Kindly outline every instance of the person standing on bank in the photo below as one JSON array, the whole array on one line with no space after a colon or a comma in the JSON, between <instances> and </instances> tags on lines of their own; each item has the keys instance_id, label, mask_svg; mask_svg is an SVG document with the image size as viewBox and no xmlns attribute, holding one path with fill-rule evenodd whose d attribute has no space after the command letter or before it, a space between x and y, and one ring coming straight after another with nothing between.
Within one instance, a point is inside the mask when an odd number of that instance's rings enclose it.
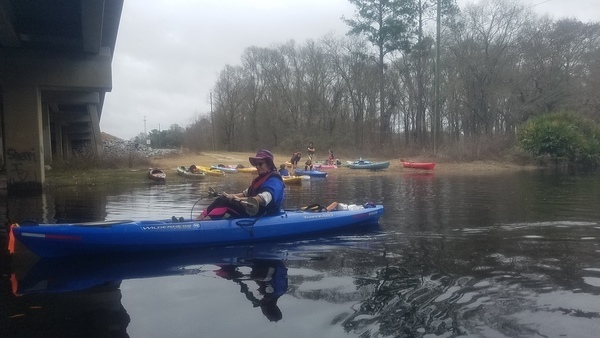
<instances>
[{"instance_id":1,"label":"person standing on bank","mask_svg":"<svg viewBox=\"0 0 600 338\"><path fill-rule=\"evenodd\" d=\"M328 162L328 164L333 165L335 164L335 157L334 157L332 149L329 149Z\"/></svg>"},{"instance_id":2,"label":"person standing on bank","mask_svg":"<svg viewBox=\"0 0 600 338\"><path fill-rule=\"evenodd\" d=\"M313 161L315 150L313 143L314 142L309 142L307 149L308 153L308 157L311 162L313 162Z\"/></svg>"},{"instance_id":3,"label":"person standing on bank","mask_svg":"<svg viewBox=\"0 0 600 338\"><path fill-rule=\"evenodd\" d=\"M292 169L294 170L296 169L299 162L301 158L302 157L301 152L294 152L290 160L290 162L292 165Z\"/></svg>"},{"instance_id":4,"label":"person standing on bank","mask_svg":"<svg viewBox=\"0 0 600 338\"><path fill-rule=\"evenodd\" d=\"M202 220L232 217L243 217L267 215L274 215L280 212L284 198L284 184L281 175L277 172L277 168L274 164L274 156L269 150L263 149L258 151L254 157L249 157L250 164L256 167L259 175L253 180L250 186L242 192L233 194L223 193L214 200L201 214L197 219Z\"/></svg>"}]
</instances>

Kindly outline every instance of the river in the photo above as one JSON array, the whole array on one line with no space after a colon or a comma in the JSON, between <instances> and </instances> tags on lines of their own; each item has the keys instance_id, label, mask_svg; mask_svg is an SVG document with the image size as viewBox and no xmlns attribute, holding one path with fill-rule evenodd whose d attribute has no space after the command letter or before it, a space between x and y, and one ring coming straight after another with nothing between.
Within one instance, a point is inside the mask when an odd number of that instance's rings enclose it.
<instances>
[{"instance_id":1,"label":"river","mask_svg":"<svg viewBox=\"0 0 600 338\"><path fill-rule=\"evenodd\" d=\"M345 168L330 172L327 178L304 180L302 185L286 187L285 209L293 209L313 203L326 205L334 201L350 204L377 203L386 207L378 225L364 231L254 246L178 252L167 255L144 255L113 259L67 260L34 266L37 283L13 287L10 276L27 275L29 265L2 257L1 337L249 337L594 337L600 328L600 177L596 174L568 174L545 170L472 175L401 172L396 175L377 173L345 176ZM209 187L234 192L245 188L252 176L233 174L222 177L208 177L203 181L160 185L134 184L130 186L57 188L40 196L11 198L0 196L0 205L7 219L36 219L51 223L127 219L157 219L195 215L212 200L205 196Z\"/></svg>"}]
</instances>

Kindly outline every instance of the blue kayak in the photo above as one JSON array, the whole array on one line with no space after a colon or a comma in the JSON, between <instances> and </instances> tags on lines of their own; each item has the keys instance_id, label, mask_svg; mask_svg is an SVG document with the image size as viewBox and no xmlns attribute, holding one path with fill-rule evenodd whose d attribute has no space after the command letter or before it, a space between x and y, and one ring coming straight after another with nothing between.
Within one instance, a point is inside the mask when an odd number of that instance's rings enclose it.
<instances>
[{"instance_id":1,"label":"blue kayak","mask_svg":"<svg viewBox=\"0 0 600 338\"><path fill-rule=\"evenodd\" d=\"M360 225L377 223L383 212L383 206L370 204L358 209L320 212L310 211L282 211L280 215L258 217L200 221L192 220L183 220L109 221L65 224L43 224L31 223L11 226L11 249L14 254L15 244L19 243L40 257L55 257L86 254L96 254L120 252L141 252L176 249L243 244L289 238L341 229Z\"/></svg>"},{"instance_id":2,"label":"blue kayak","mask_svg":"<svg viewBox=\"0 0 600 338\"><path fill-rule=\"evenodd\" d=\"M327 175L327 173L322 171L314 170L307 170L295 169L295 175L298 176L303 176L305 175L313 177L326 177Z\"/></svg>"},{"instance_id":3,"label":"blue kayak","mask_svg":"<svg viewBox=\"0 0 600 338\"><path fill-rule=\"evenodd\" d=\"M92 265L89 256L76 256L45 258L29 261L30 265L19 265L11 279L12 289L16 295L81 291L98 286L114 285L123 280L161 277L179 275L201 274L205 271L198 266L210 264L222 266L227 265L237 266L268 262L275 263L290 260L310 260L316 255L339 248L358 250L371 250L382 242L376 240L379 227L375 224L352 228L353 231L343 229L339 232L330 232L331 236L298 241L280 242L264 242L255 244L172 250L167 253L160 251L150 252L103 254L94 256Z\"/></svg>"},{"instance_id":4,"label":"blue kayak","mask_svg":"<svg viewBox=\"0 0 600 338\"><path fill-rule=\"evenodd\" d=\"M382 170L388 168L390 164L389 162L373 162L364 160L360 160L352 163L347 166L351 169L361 169L378 170Z\"/></svg>"}]
</instances>

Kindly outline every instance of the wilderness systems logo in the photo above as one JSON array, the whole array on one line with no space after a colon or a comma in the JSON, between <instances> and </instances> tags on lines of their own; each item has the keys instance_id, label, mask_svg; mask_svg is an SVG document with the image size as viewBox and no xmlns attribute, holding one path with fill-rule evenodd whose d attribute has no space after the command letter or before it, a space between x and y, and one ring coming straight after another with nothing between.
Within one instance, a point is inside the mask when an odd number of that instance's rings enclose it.
<instances>
[{"instance_id":1,"label":"wilderness systems logo","mask_svg":"<svg viewBox=\"0 0 600 338\"><path fill-rule=\"evenodd\" d=\"M317 213L313 215L302 216L304 217L304 219L308 219L323 218L333 217L334 215L331 213L323 212L325 213Z\"/></svg>"},{"instance_id":2,"label":"wilderness systems logo","mask_svg":"<svg viewBox=\"0 0 600 338\"><path fill-rule=\"evenodd\" d=\"M139 227L143 230L182 230L199 229L201 224L197 223L188 223L186 224L167 224L161 225L163 224L148 225Z\"/></svg>"}]
</instances>

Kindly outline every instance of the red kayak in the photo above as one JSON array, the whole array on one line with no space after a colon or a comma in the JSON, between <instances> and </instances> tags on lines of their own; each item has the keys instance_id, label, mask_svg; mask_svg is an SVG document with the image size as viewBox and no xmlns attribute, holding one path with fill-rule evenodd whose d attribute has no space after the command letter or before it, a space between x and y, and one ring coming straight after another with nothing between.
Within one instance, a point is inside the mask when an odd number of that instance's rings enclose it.
<instances>
[{"instance_id":1,"label":"red kayak","mask_svg":"<svg viewBox=\"0 0 600 338\"><path fill-rule=\"evenodd\" d=\"M153 181L158 182L165 182L166 176L166 174L160 169L154 168L150 168L148 174L148 178Z\"/></svg>"},{"instance_id":2,"label":"red kayak","mask_svg":"<svg viewBox=\"0 0 600 338\"><path fill-rule=\"evenodd\" d=\"M407 162L403 161L401 162L404 168L410 168L417 169L430 170L434 169L436 163L432 162Z\"/></svg>"}]
</instances>

